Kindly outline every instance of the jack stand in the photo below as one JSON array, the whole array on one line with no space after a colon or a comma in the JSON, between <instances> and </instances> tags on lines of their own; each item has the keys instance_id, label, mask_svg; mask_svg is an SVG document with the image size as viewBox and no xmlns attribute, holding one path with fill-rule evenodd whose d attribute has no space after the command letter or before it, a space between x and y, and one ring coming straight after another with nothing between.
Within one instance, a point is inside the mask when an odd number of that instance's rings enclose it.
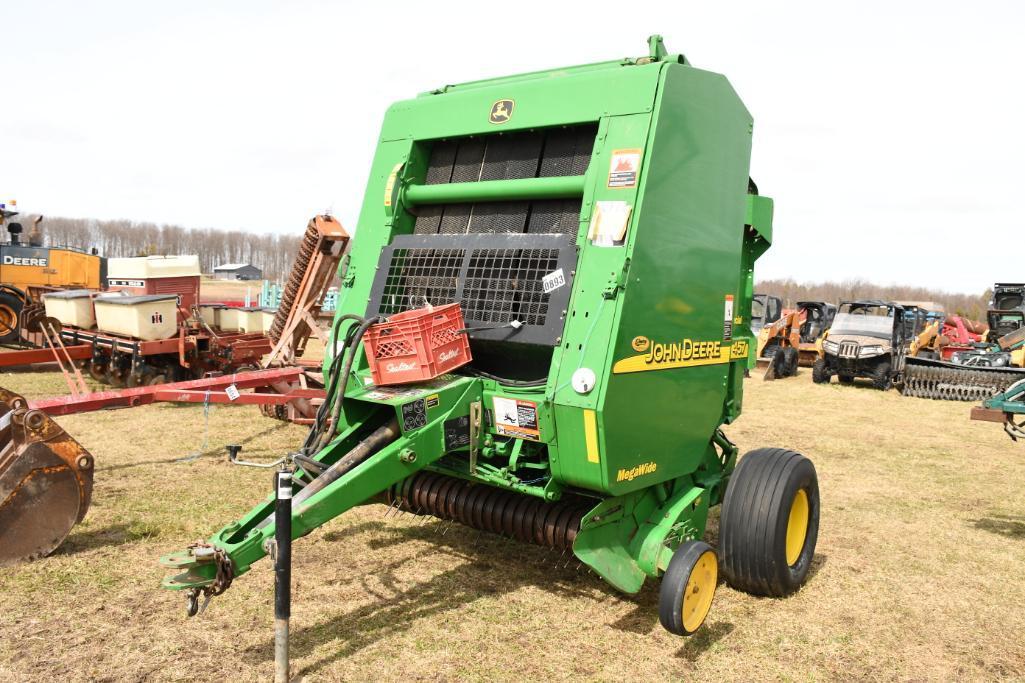
<instances>
[{"instance_id":1,"label":"jack stand","mask_svg":"<svg viewBox=\"0 0 1025 683\"><path fill-rule=\"evenodd\" d=\"M289 679L289 629L290 607L291 531L292 472L278 470L276 474L275 539L275 612L274 631L275 639L274 650L275 672L275 683L287 683Z\"/></svg>"}]
</instances>

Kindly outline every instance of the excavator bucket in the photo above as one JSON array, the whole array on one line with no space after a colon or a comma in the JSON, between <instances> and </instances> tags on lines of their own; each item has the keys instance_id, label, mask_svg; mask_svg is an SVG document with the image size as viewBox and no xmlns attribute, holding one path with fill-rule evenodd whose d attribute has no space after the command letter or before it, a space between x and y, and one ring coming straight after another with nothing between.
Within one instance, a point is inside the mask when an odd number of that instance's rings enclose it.
<instances>
[{"instance_id":1,"label":"excavator bucket","mask_svg":"<svg viewBox=\"0 0 1025 683\"><path fill-rule=\"evenodd\" d=\"M75 524L83 519L90 504L93 479L93 457L45 413L29 408L26 399L0 387L0 567L46 556L61 544Z\"/></svg>"}]
</instances>

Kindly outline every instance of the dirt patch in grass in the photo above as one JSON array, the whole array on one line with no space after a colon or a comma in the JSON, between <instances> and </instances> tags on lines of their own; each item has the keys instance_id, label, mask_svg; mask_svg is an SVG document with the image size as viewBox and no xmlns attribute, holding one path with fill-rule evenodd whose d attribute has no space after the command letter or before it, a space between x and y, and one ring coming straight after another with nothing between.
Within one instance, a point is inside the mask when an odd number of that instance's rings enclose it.
<instances>
[{"instance_id":1,"label":"dirt patch in grass","mask_svg":"<svg viewBox=\"0 0 1025 683\"><path fill-rule=\"evenodd\" d=\"M985 679L1025 677L1025 580L1025 447L1011 443L996 425L968 421L969 404L910 399L865 388L812 385L808 370L796 378L769 383L754 378L746 383L745 414L727 433L745 450L765 445L785 445L811 456L818 470L823 508L814 573L805 589L786 600L758 599L720 585L707 625L690 640L670 636L657 624L657 582L649 582L638 596L622 596L566 558L444 522L385 515L383 506L368 506L341 516L294 546L293 667L308 680L569 679L607 680L754 679ZM59 420L98 459L93 503L88 515L52 557L0 573L0 680L268 680L272 673L272 570L262 561L197 618L185 619L181 595L158 589L163 572L156 560L240 516L271 489L268 472L231 467L224 462L223 446L243 442L245 457L270 459L301 441L304 429L261 418L255 408L216 406L206 420L201 406L156 405L137 409L70 416ZM62 391L59 376L35 373L0 377L3 386L33 396Z\"/></svg>"}]
</instances>

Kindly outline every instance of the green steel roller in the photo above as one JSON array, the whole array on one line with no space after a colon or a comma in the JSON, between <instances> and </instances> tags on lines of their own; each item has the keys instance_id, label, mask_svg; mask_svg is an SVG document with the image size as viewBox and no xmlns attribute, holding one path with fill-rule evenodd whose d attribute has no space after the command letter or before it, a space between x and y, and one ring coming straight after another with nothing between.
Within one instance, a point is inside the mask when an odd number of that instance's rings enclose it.
<instances>
[{"instance_id":1,"label":"green steel roller","mask_svg":"<svg viewBox=\"0 0 1025 683\"><path fill-rule=\"evenodd\" d=\"M754 122L725 76L695 68L652 36L646 56L449 86L394 104L385 115L351 252L341 268L342 283L324 371L328 396L305 444L284 463L295 468L292 537L297 539L355 506L378 502L569 552L621 592L636 593L647 578L661 578L660 620L672 633L692 634L708 615L720 572L732 587L760 595L785 596L805 583L816 544L820 501L814 466L799 453L782 449L757 449L741 458L723 429L741 414L744 371L754 346L749 324L754 262L771 244L772 200L760 195L748 175ZM389 387L373 384L361 339L372 322L407 310L459 302L474 361L430 381ZM162 559L177 571L163 585L196 596L217 594L274 548L273 496L202 543ZM711 508L722 506L716 548L702 541Z\"/></svg>"}]
</instances>

